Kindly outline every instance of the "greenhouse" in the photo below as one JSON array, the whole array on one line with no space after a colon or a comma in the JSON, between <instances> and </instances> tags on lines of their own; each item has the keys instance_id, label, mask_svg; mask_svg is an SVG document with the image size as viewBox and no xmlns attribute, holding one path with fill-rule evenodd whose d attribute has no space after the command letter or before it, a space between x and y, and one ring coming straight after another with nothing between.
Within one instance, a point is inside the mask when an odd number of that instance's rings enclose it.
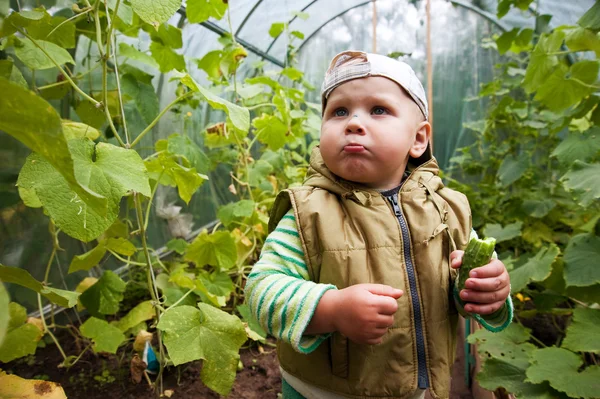
<instances>
[{"instance_id":1,"label":"greenhouse","mask_svg":"<svg viewBox=\"0 0 600 399\"><path fill-rule=\"evenodd\" d=\"M600 398L600 2L589 0L302 0L0 0L0 398L221 398ZM391 130L412 123L409 138ZM346 139L341 155L327 147Z\"/></svg>"}]
</instances>

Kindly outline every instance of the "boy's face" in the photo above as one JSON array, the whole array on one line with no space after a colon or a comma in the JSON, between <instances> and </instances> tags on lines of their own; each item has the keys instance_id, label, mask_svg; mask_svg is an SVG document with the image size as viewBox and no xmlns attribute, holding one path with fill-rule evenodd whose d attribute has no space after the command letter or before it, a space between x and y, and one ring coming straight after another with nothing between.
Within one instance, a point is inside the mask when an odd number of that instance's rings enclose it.
<instances>
[{"instance_id":1,"label":"boy's face","mask_svg":"<svg viewBox=\"0 0 600 399\"><path fill-rule=\"evenodd\" d=\"M424 118L416 104L399 85L386 78L377 76L351 80L334 89L328 98L322 121L321 129L320 150L325 163L332 172L344 179L363 184L371 188L383 190L394 188L400 183L410 155L416 159L426 151L431 129L430 125Z\"/></svg>"}]
</instances>

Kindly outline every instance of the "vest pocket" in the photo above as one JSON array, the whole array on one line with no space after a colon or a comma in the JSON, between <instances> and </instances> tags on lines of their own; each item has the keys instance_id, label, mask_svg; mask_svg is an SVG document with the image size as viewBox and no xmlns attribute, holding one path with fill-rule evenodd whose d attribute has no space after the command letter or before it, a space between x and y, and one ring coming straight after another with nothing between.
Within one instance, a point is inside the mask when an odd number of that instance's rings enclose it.
<instances>
[{"instance_id":1,"label":"vest pocket","mask_svg":"<svg viewBox=\"0 0 600 399\"><path fill-rule=\"evenodd\" d=\"M332 369L332 374L341 378L348 378L349 367L348 350L349 350L348 345L349 345L348 338L338 332L334 332L330 338L330 349Z\"/></svg>"}]
</instances>

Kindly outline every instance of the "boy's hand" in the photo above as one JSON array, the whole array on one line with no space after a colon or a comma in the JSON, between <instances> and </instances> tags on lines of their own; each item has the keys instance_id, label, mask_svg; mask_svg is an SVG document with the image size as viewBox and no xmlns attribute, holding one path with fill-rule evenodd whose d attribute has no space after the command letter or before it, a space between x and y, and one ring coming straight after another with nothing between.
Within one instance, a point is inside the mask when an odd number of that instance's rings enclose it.
<instances>
[{"instance_id":1,"label":"boy's hand","mask_svg":"<svg viewBox=\"0 0 600 399\"><path fill-rule=\"evenodd\" d=\"M510 280L509 275L503 263L497 259L492 259L488 264L471 270L469 277L465 283L465 288L459 294L461 299L466 303L464 308L466 312L484 315L491 314L501 308L504 304L510 292ZM450 256L451 262L451 267L458 269L462 264L462 260L464 255L464 251L457 250L452 252Z\"/></svg>"},{"instance_id":2,"label":"boy's hand","mask_svg":"<svg viewBox=\"0 0 600 399\"><path fill-rule=\"evenodd\" d=\"M403 295L403 291L386 285L376 284L357 284L335 292L334 305L335 311L331 314L334 328L354 342L360 344L380 344L383 336L393 324L395 314L398 308L397 299Z\"/></svg>"}]
</instances>

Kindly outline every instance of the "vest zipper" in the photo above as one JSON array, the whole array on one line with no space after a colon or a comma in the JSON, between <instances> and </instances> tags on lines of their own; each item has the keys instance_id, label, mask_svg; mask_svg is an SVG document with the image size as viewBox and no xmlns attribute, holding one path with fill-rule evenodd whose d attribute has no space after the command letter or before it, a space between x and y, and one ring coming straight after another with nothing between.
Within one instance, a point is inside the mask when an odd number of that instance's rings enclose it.
<instances>
[{"instance_id":1,"label":"vest zipper","mask_svg":"<svg viewBox=\"0 0 600 399\"><path fill-rule=\"evenodd\" d=\"M417 342L418 374L418 389L425 389L429 387L429 381L426 360L425 344L421 314L421 306L418 295L415 270L412 260L410 245L410 237L408 227L404 216L398 204L398 193L386 197L391 204L400 226L402 235L403 243L404 257L409 283L411 300L414 312L415 329Z\"/></svg>"}]
</instances>

